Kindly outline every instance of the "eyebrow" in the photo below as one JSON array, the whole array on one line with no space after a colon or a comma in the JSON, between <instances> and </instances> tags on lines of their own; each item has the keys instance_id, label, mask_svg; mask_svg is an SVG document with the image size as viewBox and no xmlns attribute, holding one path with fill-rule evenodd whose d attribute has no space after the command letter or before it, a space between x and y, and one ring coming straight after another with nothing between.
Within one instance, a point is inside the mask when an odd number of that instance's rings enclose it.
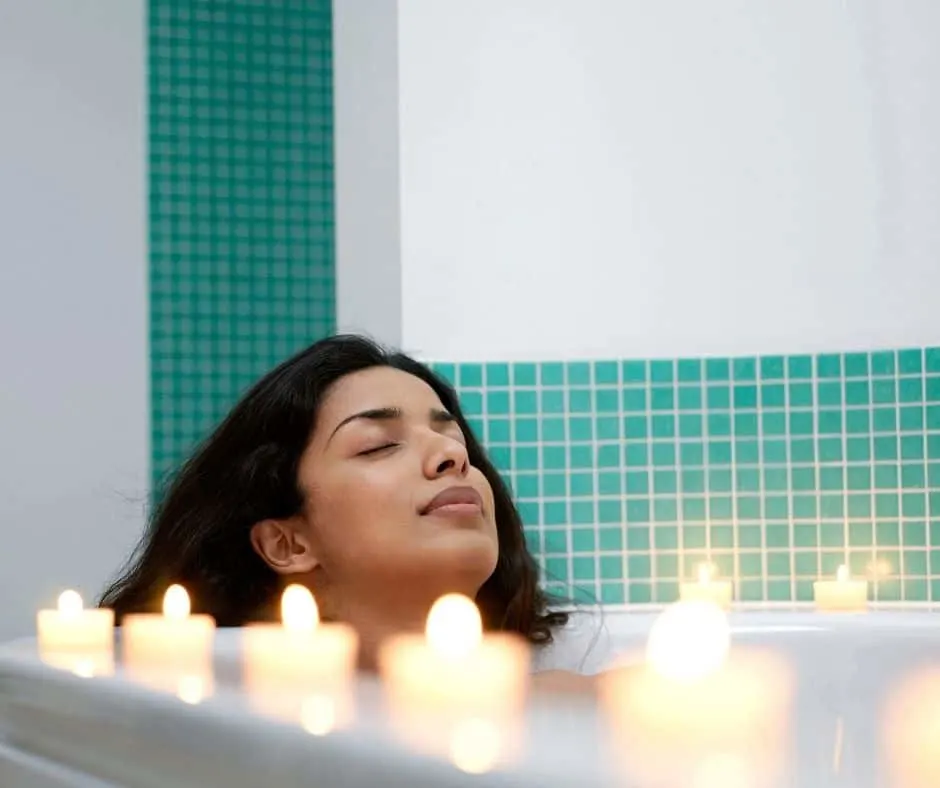
<instances>
[{"instance_id":1,"label":"eyebrow","mask_svg":"<svg viewBox=\"0 0 940 788\"><path fill-rule=\"evenodd\" d=\"M339 430L348 424L360 420L383 422L401 420L404 414L401 408L393 407L369 409L355 413L343 419L334 429L326 443L329 443ZM457 421L456 417L447 411L439 408L430 408L429 414L432 424L439 425L453 423Z\"/></svg>"}]
</instances>

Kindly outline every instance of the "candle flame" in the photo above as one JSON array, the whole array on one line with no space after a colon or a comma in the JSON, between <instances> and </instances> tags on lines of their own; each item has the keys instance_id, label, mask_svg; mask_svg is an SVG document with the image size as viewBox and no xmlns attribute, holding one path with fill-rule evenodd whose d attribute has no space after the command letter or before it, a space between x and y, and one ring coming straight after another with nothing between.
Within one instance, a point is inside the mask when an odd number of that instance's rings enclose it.
<instances>
[{"instance_id":1,"label":"candle flame","mask_svg":"<svg viewBox=\"0 0 940 788\"><path fill-rule=\"evenodd\" d=\"M704 601L690 601L671 604L657 619L652 626L647 643L646 655L649 666L657 673L670 680L689 683L697 681L722 667L730 648L730 627L727 617L718 605Z\"/></svg>"},{"instance_id":2,"label":"candle flame","mask_svg":"<svg viewBox=\"0 0 940 788\"><path fill-rule=\"evenodd\" d=\"M845 582L849 580L849 571L848 566L843 564L839 566L837 570L836 577L839 582Z\"/></svg>"},{"instance_id":3,"label":"candle flame","mask_svg":"<svg viewBox=\"0 0 940 788\"><path fill-rule=\"evenodd\" d=\"M185 703L192 705L197 705L205 698L207 688L203 677L195 675L184 675L179 678L177 689L177 697Z\"/></svg>"},{"instance_id":4,"label":"candle flame","mask_svg":"<svg viewBox=\"0 0 940 788\"><path fill-rule=\"evenodd\" d=\"M328 734L336 727L337 719L337 705L334 699L328 696L318 695L312 695L303 700L300 714L302 727L309 733L315 736L323 736Z\"/></svg>"},{"instance_id":5,"label":"candle flame","mask_svg":"<svg viewBox=\"0 0 940 788\"><path fill-rule=\"evenodd\" d=\"M287 630L298 632L306 632L313 631L319 623L319 616L317 604L311 592L304 586L297 584L291 584L283 592L281 602L281 613L283 625Z\"/></svg>"},{"instance_id":6,"label":"candle flame","mask_svg":"<svg viewBox=\"0 0 940 788\"><path fill-rule=\"evenodd\" d=\"M499 728L493 723L484 719L468 718L457 723L452 731L449 750L452 763L459 769L470 774L481 774L491 770L498 763L501 747L501 737Z\"/></svg>"},{"instance_id":7,"label":"candle flame","mask_svg":"<svg viewBox=\"0 0 940 788\"><path fill-rule=\"evenodd\" d=\"M431 649L441 655L456 658L467 655L479 645L482 639L482 623L479 611L472 600L460 594L447 594L436 600L429 613L426 625L426 639Z\"/></svg>"},{"instance_id":8,"label":"candle flame","mask_svg":"<svg viewBox=\"0 0 940 788\"><path fill-rule=\"evenodd\" d=\"M178 621L186 618L190 615L191 605L189 596L185 589L181 585L173 584L167 588L164 596L163 605L163 614L166 618Z\"/></svg>"},{"instance_id":9,"label":"candle flame","mask_svg":"<svg viewBox=\"0 0 940 788\"><path fill-rule=\"evenodd\" d=\"M713 574L713 568L711 564L703 563L698 566L698 582L701 584L707 584L711 581Z\"/></svg>"},{"instance_id":10,"label":"candle flame","mask_svg":"<svg viewBox=\"0 0 940 788\"><path fill-rule=\"evenodd\" d=\"M58 597L57 606L58 611L63 617L70 618L75 618L83 611L83 600L79 593L70 589L62 592Z\"/></svg>"}]
</instances>

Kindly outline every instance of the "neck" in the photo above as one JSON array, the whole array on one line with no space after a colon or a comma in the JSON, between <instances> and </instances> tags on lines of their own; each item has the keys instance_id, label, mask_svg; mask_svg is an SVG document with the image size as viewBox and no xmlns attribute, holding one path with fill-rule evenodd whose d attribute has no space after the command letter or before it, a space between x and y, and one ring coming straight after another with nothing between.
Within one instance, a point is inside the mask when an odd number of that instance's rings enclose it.
<instances>
[{"instance_id":1,"label":"neck","mask_svg":"<svg viewBox=\"0 0 940 788\"><path fill-rule=\"evenodd\" d=\"M357 631L359 639L359 669L368 672L377 671L377 655L382 643L392 635L407 633L423 633L431 606L440 595L424 594L419 596L388 595L380 604L375 604L375 596L371 595L368 604L347 597L336 611L336 618L349 624Z\"/></svg>"}]
</instances>

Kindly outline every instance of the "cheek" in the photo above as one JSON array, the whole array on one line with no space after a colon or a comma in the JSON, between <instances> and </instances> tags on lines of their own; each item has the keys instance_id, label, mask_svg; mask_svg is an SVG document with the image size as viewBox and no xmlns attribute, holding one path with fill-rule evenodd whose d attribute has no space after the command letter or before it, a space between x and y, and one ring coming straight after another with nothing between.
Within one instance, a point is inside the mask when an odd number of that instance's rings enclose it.
<instances>
[{"instance_id":1,"label":"cheek","mask_svg":"<svg viewBox=\"0 0 940 788\"><path fill-rule=\"evenodd\" d=\"M400 538L403 529L410 527L415 516L415 504L411 496L411 487L390 465L382 466L375 464L349 469L321 478L310 494L310 513L314 531L325 561L335 557L370 554L382 548L383 543Z\"/></svg>"}]
</instances>

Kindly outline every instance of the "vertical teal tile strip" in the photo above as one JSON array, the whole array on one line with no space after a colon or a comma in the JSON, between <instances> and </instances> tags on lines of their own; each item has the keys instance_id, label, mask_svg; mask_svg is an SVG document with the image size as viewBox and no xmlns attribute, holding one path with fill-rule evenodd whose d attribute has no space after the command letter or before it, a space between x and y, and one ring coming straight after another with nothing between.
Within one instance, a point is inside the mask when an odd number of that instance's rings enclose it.
<instances>
[{"instance_id":1,"label":"vertical teal tile strip","mask_svg":"<svg viewBox=\"0 0 940 788\"><path fill-rule=\"evenodd\" d=\"M438 365L441 371L455 381L472 423L515 490L530 544L545 568L547 585L554 590L605 603L667 603L677 598L679 582L707 561L735 583L738 600L749 602L811 601L813 581L847 563L855 575L869 577L875 601L940 602L940 348L740 358L643 359Z\"/></svg>"},{"instance_id":2,"label":"vertical teal tile strip","mask_svg":"<svg viewBox=\"0 0 940 788\"><path fill-rule=\"evenodd\" d=\"M298 348L335 330L334 286L331 5L329 0L228 0L224 2L149 0L149 175L152 461L154 483L217 421L247 385Z\"/></svg>"}]
</instances>

